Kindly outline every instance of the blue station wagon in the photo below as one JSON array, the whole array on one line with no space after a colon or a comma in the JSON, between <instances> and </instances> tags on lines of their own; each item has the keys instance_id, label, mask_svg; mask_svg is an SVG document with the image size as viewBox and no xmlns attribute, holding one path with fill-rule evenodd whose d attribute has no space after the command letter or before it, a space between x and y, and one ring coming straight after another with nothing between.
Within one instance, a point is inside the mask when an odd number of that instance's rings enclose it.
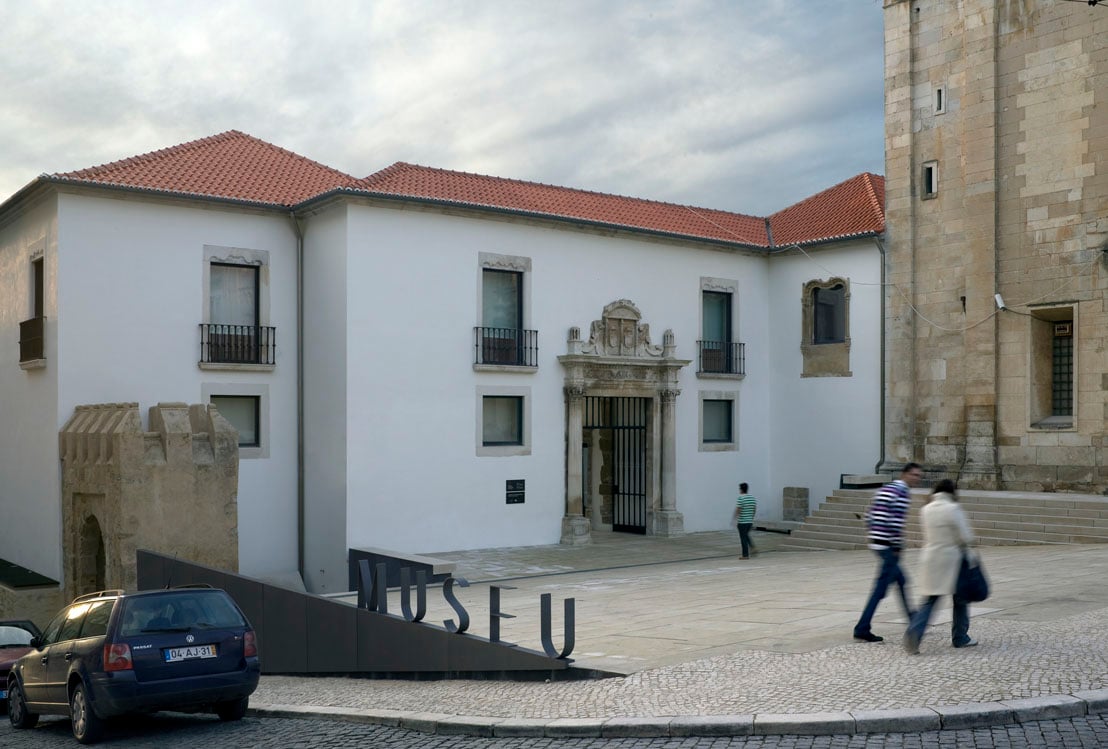
<instances>
[{"instance_id":1,"label":"blue station wagon","mask_svg":"<svg viewBox=\"0 0 1108 749\"><path fill-rule=\"evenodd\" d=\"M224 722L243 718L261 674L254 630L228 593L211 587L188 587L142 592L105 591L81 596L59 613L31 643L33 649L13 664L7 682L9 720L15 728L32 728L41 714L69 715L74 737L81 743L93 743L102 736L106 719L123 714L164 710L216 713Z\"/></svg>"}]
</instances>

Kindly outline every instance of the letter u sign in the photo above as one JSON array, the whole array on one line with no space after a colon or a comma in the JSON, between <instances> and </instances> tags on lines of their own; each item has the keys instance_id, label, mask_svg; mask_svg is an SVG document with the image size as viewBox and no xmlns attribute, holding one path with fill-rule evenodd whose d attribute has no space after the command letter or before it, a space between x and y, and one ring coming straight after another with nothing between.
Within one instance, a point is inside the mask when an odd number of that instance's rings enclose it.
<instances>
[{"instance_id":1,"label":"letter u sign","mask_svg":"<svg viewBox=\"0 0 1108 749\"><path fill-rule=\"evenodd\" d=\"M541 634L541 639L544 651L549 657L563 659L568 657L574 648L575 616L575 598L564 599L564 622L563 626L564 638L564 646L561 652L556 649L552 641L551 610L551 594L545 593L540 596Z\"/></svg>"}]
</instances>

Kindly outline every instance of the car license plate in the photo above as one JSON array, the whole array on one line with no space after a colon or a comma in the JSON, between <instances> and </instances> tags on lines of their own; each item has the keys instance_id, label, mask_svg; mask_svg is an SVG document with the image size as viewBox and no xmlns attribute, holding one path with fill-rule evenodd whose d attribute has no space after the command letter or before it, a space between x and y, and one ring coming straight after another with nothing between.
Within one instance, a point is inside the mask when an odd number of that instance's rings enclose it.
<instances>
[{"instance_id":1,"label":"car license plate","mask_svg":"<svg viewBox=\"0 0 1108 749\"><path fill-rule=\"evenodd\" d=\"M165 662L174 662L187 660L217 657L217 646L213 644L203 645L174 648L168 648L163 651Z\"/></svg>"}]
</instances>

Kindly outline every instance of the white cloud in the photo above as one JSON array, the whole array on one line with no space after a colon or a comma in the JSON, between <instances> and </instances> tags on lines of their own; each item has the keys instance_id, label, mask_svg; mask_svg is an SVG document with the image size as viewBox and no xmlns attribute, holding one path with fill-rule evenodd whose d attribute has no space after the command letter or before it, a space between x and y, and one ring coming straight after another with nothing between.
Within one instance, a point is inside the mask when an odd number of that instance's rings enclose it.
<instances>
[{"instance_id":1,"label":"white cloud","mask_svg":"<svg viewBox=\"0 0 1108 749\"><path fill-rule=\"evenodd\" d=\"M307 4L286 0L67 2L7 3L0 31L0 75L5 96L0 128L0 197L8 196L40 173L78 169L235 128L361 177L399 160L429 165L765 215L857 173L883 170L881 6L875 2L709 1L655 2L379 0Z\"/></svg>"}]
</instances>

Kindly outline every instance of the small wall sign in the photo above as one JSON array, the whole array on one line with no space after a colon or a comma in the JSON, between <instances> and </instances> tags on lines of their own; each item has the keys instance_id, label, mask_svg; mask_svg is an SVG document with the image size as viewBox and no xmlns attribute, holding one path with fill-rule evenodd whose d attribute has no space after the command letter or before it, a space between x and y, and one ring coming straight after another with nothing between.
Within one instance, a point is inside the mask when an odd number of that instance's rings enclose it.
<instances>
[{"instance_id":1,"label":"small wall sign","mask_svg":"<svg viewBox=\"0 0 1108 749\"><path fill-rule=\"evenodd\" d=\"M517 504L525 502L525 480L520 479L516 480L506 480L506 504Z\"/></svg>"}]
</instances>

